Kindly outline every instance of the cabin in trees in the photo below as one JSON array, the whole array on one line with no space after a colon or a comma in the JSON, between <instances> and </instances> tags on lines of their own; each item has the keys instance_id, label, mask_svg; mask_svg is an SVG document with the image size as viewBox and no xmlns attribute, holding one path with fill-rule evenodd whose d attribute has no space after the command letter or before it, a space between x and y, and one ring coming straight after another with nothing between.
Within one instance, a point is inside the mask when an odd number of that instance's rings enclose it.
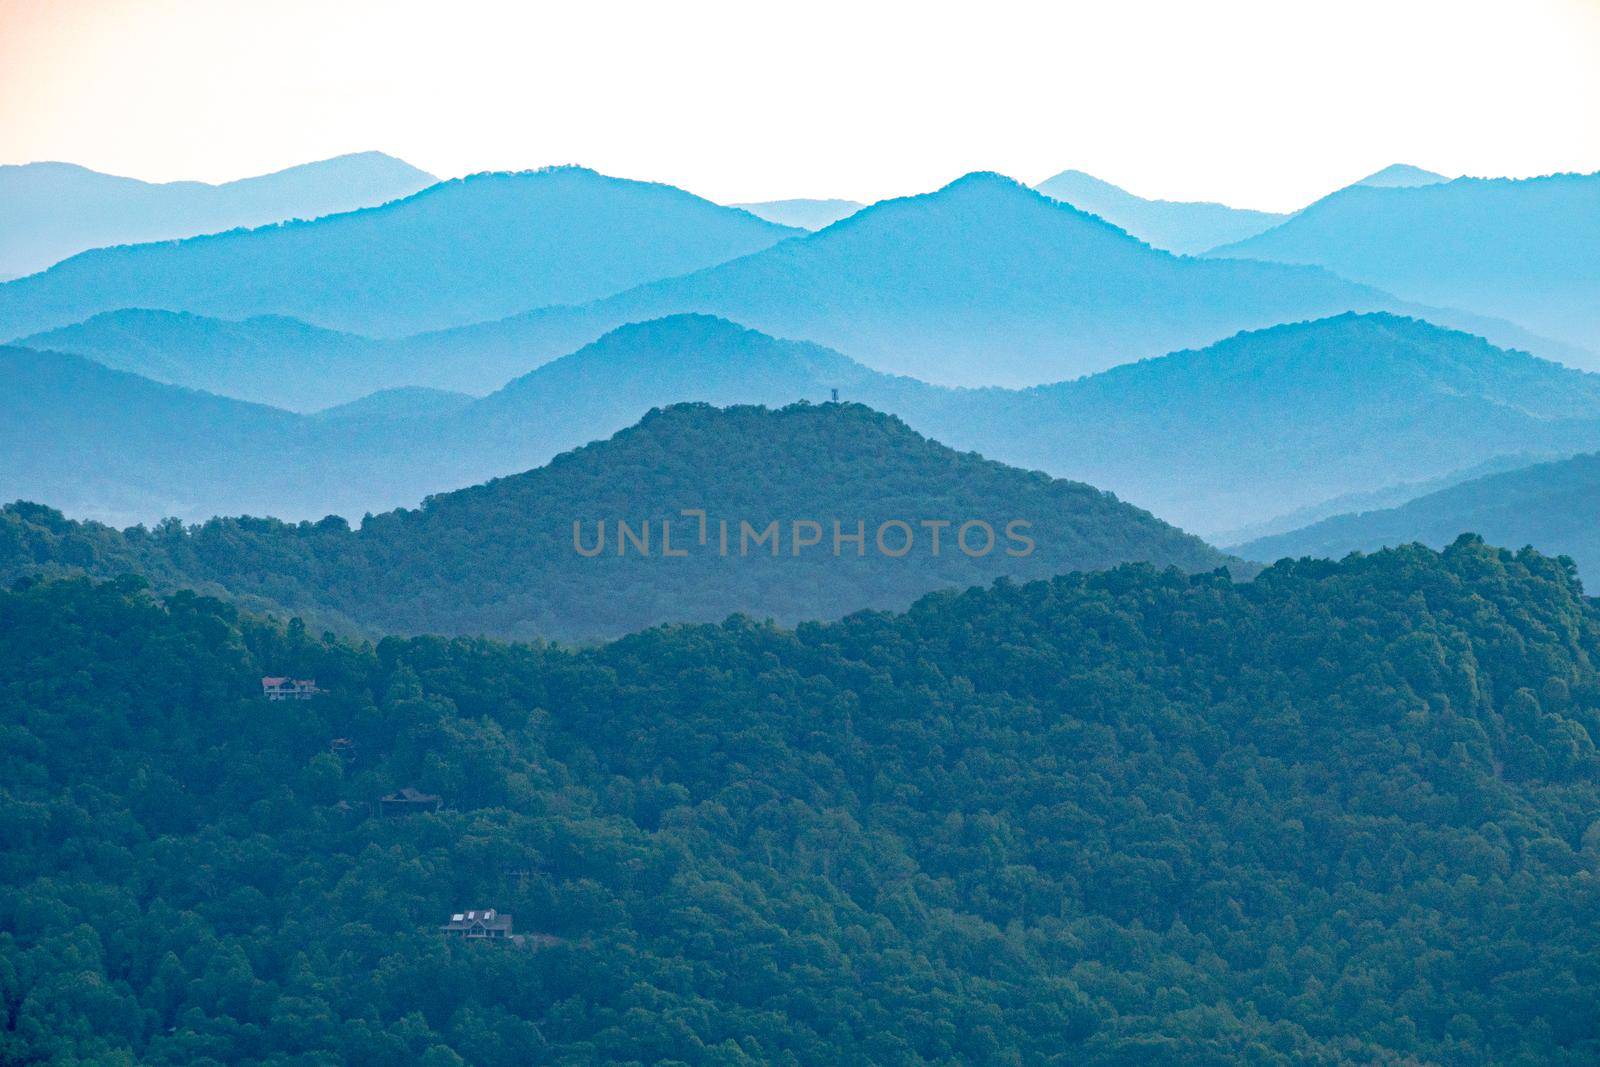
<instances>
[{"instance_id":1,"label":"cabin in trees","mask_svg":"<svg viewBox=\"0 0 1600 1067\"><path fill-rule=\"evenodd\" d=\"M442 796L422 793L409 785L395 792L382 796L379 801L380 814L387 816L401 816L417 813L438 811L442 806Z\"/></svg>"},{"instance_id":2,"label":"cabin in trees","mask_svg":"<svg viewBox=\"0 0 1600 1067\"><path fill-rule=\"evenodd\" d=\"M314 679L297 679L286 677L265 676L261 679L261 683L264 697L270 701L297 700L309 700L319 692Z\"/></svg>"},{"instance_id":3,"label":"cabin in trees","mask_svg":"<svg viewBox=\"0 0 1600 1067\"><path fill-rule=\"evenodd\" d=\"M482 910L471 910L452 915L450 921L440 928L447 936L470 940L483 939L493 940L512 939L512 917L492 909Z\"/></svg>"}]
</instances>

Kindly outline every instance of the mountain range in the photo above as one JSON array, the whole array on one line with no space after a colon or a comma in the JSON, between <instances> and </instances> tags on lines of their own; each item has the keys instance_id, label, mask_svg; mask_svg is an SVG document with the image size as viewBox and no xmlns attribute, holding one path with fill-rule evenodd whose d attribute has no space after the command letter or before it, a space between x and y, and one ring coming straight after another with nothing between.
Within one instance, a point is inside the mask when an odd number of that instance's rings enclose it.
<instances>
[{"instance_id":1,"label":"mountain range","mask_svg":"<svg viewBox=\"0 0 1600 1067\"><path fill-rule=\"evenodd\" d=\"M218 588L267 606L355 626L365 633L474 633L571 639L612 636L667 621L716 621L736 612L788 622L832 618L865 608L904 607L928 591L1145 561L1190 571L1215 569L1229 561L1204 543L1097 489L1007 467L930 442L891 417L853 404L718 408L698 403L659 410L610 439L561 455L546 467L427 500L420 509L368 516L354 532L341 520L295 525L260 519L220 519L189 530L129 531L66 522L60 514L20 505L9 510L1 572L15 577L68 566L108 576L132 569L168 587Z\"/></svg>"},{"instance_id":2,"label":"mountain range","mask_svg":"<svg viewBox=\"0 0 1600 1067\"><path fill-rule=\"evenodd\" d=\"M79 254L37 275L0 284L0 336L15 337L75 323L98 313L132 307L194 312L224 318L285 314L325 328L389 337L496 318L542 305L580 302L757 251L800 231L774 225L738 209L721 207L673 187L605 177L581 168L564 167L532 172L480 174L431 186L408 198L353 212L178 241L95 250Z\"/></svg>"},{"instance_id":3,"label":"mountain range","mask_svg":"<svg viewBox=\"0 0 1600 1067\"><path fill-rule=\"evenodd\" d=\"M923 420L907 415L912 424L956 447L981 447L992 459L1066 474L1111 490L1185 528L1210 535L1346 494L1435 478L1511 453L1568 454L1600 446L1600 377L1488 344L1480 338L1391 314L1343 315L1245 333L1210 346L1114 368L1087 378L1015 393L992 393L980 417L967 410ZM981 428L981 446L969 427Z\"/></svg>"},{"instance_id":4,"label":"mountain range","mask_svg":"<svg viewBox=\"0 0 1600 1067\"><path fill-rule=\"evenodd\" d=\"M1588 350L1593 368L1600 365L1600 271L1600 174L1563 174L1522 180L1465 178L1413 187L1351 186L1311 205L1275 228L1213 251L1212 256L1317 265L1409 300L1466 309L1515 322L1535 332Z\"/></svg>"},{"instance_id":5,"label":"mountain range","mask_svg":"<svg viewBox=\"0 0 1600 1067\"><path fill-rule=\"evenodd\" d=\"M1153 249L1106 222L994 174L972 174L933 193L877 203L825 229L705 270L644 285L585 306L548 308L429 337L437 349L555 355L619 325L681 312L714 314L778 336L804 338L836 349L875 369L948 385L1028 385L1071 377L1278 321L1390 306L1390 297L1315 269L1273 264L1190 260Z\"/></svg>"},{"instance_id":6,"label":"mountain range","mask_svg":"<svg viewBox=\"0 0 1600 1067\"><path fill-rule=\"evenodd\" d=\"M345 155L272 173L215 185L194 181L155 183L101 173L71 163L47 162L0 166L0 280L34 273L77 253L96 248L175 239L296 219L307 219L378 205L413 194L437 182L434 176L377 151Z\"/></svg>"},{"instance_id":7,"label":"mountain range","mask_svg":"<svg viewBox=\"0 0 1600 1067\"><path fill-rule=\"evenodd\" d=\"M164 385L69 355L20 349L0 350L0 368L16 384L11 418L0 430L0 499L33 498L80 516L121 523L242 513L300 519L413 506L425 496L540 465L558 453L628 427L650 408L697 400L723 405L826 401L832 394L892 413L935 440L1004 462L1094 484L1197 533L1234 530L1355 493L1393 492L1390 502L1428 491L1428 483L1517 455L1530 461L1600 448L1600 378L1410 318L1354 314L1244 333L1202 350L1178 352L1077 380L1024 390L944 388L876 372L820 345L779 340L713 317L687 314L630 325L528 373L481 400L413 387L311 417Z\"/></svg>"},{"instance_id":8,"label":"mountain range","mask_svg":"<svg viewBox=\"0 0 1600 1067\"><path fill-rule=\"evenodd\" d=\"M306 394L285 404L300 410L356 398L371 389L419 385L482 395L549 359L565 354L621 325L683 312L713 313L778 335L819 341L877 369L945 384L1022 386L1068 378L1253 328L1351 310L1387 309L1421 316L1567 361L1569 350L1507 324L1452 310L1414 306L1316 269L1257 262L1198 260L1159 252L1097 218L994 175L971 175L936 193L875 204L836 224L706 269L652 282L589 303L546 306L512 316L369 344L282 321L281 314L223 323L121 309L23 338L25 346L77 351L161 379L261 401L280 372ZM637 199L714 214L721 225L777 227L663 187L621 182L571 168L534 175L482 177L490 189L533 187L546 207L564 198L546 187L577 188L569 199ZM430 274L432 263L403 269L374 288L339 287L331 300L382 303L408 285L434 291L409 302L408 316L457 298ZM539 298L521 279L545 261L533 255L504 270L478 269L455 279L468 289L484 279L507 305ZM0 322L9 297L28 305L26 286L49 279L54 271L0 287ZM291 310L322 301L318 288L283 281ZM582 218L604 228L607 208L568 217L564 230L582 229ZM250 375L235 357L254 351L266 370ZM269 289L236 295L239 303L270 304ZM449 196L476 201L482 197L458 188Z\"/></svg>"},{"instance_id":9,"label":"mountain range","mask_svg":"<svg viewBox=\"0 0 1600 1067\"><path fill-rule=\"evenodd\" d=\"M1251 238L1288 220L1293 214L1237 208L1214 202L1174 201L1144 198L1083 171L1067 169L1033 187L1048 196L1105 219L1152 246L1179 254L1194 255ZM1379 187L1411 187L1449 181L1445 176L1406 164L1393 164L1360 180L1355 185Z\"/></svg>"},{"instance_id":10,"label":"mountain range","mask_svg":"<svg viewBox=\"0 0 1600 1067\"><path fill-rule=\"evenodd\" d=\"M1455 484L1390 508L1340 514L1293 531L1245 542L1234 550L1251 559L1311 556L1338 558L1352 552L1417 542L1435 546L1449 543L1463 531L1471 531L1506 545L1534 545L1549 555L1563 554L1574 559L1580 574L1592 588L1600 584L1600 466L1600 454L1590 453L1543 463L1531 464Z\"/></svg>"},{"instance_id":11,"label":"mountain range","mask_svg":"<svg viewBox=\"0 0 1600 1067\"><path fill-rule=\"evenodd\" d=\"M1085 172L1067 169L1034 186L1043 194L1104 219L1154 247L1178 254L1193 255L1261 233L1284 220L1288 215L1232 207L1213 202L1188 202L1145 199Z\"/></svg>"},{"instance_id":12,"label":"mountain range","mask_svg":"<svg viewBox=\"0 0 1600 1067\"><path fill-rule=\"evenodd\" d=\"M780 341L705 316L685 316L623 327L577 352L544 365L485 398L414 388L382 392L311 416L163 384L73 355L0 347L0 371L16 386L13 414L0 428L0 499L41 499L72 513L118 523L151 522L169 514L192 522L232 512L300 519L414 506L427 494L458 488L543 464L556 454L620 431L652 408L695 399L720 405L828 400L832 389L882 379L874 395L887 406L896 389L929 391L922 383L897 383L820 346Z\"/></svg>"}]
</instances>

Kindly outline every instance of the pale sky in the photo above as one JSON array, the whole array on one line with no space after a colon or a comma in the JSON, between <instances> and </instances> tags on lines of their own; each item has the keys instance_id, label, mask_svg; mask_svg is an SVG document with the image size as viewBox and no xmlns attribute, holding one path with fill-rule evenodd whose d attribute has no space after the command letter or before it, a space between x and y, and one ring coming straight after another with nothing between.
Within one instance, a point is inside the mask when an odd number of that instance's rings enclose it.
<instances>
[{"instance_id":1,"label":"pale sky","mask_svg":"<svg viewBox=\"0 0 1600 1067\"><path fill-rule=\"evenodd\" d=\"M322 0L0 0L0 163L55 159L152 180L227 180L349 151L380 148L440 175L578 162L610 174L671 182L722 202L814 195L870 200L930 189L973 169L998 170L1031 183L1073 166L1145 195L1287 210L1391 162L1408 162L1447 174L1514 175L1600 170L1600 0L1116 0L1112 2L713 2Z\"/></svg>"}]
</instances>

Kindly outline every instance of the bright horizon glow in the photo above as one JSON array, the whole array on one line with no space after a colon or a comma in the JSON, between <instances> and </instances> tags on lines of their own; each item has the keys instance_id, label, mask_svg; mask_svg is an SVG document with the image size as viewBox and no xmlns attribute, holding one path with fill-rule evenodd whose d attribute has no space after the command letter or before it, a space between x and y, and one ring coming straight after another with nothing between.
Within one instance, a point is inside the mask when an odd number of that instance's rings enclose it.
<instances>
[{"instance_id":1,"label":"bright horizon glow","mask_svg":"<svg viewBox=\"0 0 1600 1067\"><path fill-rule=\"evenodd\" d=\"M0 163L58 159L148 180L224 181L368 148L387 152L441 176L575 162L612 175L668 182L721 202L831 196L867 201L930 190L972 170L997 170L1031 184L1071 167L1144 195L1288 211L1390 163L1406 162L1450 175L1516 176L1600 169L1600 0L1254 0L1033 4L1002 0L967 7L826 1L784 6L726 2L526 4L465 0L446 5L411 0L0 0Z\"/></svg>"}]
</instances>

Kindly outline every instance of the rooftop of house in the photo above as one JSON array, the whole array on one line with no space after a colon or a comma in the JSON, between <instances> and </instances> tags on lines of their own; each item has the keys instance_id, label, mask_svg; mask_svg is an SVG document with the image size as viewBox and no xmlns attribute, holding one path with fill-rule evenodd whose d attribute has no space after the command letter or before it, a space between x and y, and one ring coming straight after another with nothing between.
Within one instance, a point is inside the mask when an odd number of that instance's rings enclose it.
<instances>
[{"instance_id":1,"label":"rooftop of house","mask_svg":"<svg viewBox=\"0 0 1600 1067\"><path fill-rule=\"evenodd\" d=\"M510 930L512 926L512 917L493 908L482 910L469 910L452 915L449 923L444 926L445 930L464 930L479 926L489 929L499 929Z\"/></svg>"},{"instance_id":2,"label":"rooftop of house","mask_svg":"<svg viewBox=\"0 0 1600 1067\"><path fill-rule=\"evenodd\" d=\"M432 803L442 801L442 796L424 793L411 786L406 786L394 792L380 798L385 801L398 802L425 803Z\"/></svg>"}]
</instances>

